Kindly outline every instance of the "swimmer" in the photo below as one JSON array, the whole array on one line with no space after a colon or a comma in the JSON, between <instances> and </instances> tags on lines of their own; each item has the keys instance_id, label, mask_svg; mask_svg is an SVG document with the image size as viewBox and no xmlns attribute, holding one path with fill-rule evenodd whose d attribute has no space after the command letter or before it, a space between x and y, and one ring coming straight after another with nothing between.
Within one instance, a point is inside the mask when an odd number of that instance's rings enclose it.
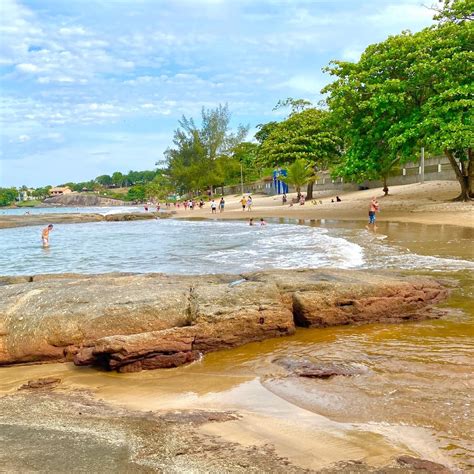
<instances>
[{"instance_id":1,"label":"swimmer","mask_svg":"<svg viewBox=\"0 0 474 474\"><path fill-rule=\"evenodd\" d=\"M42 230L42 241L43 247L49 247L49 232L53 230L53 226L54 225L50 224Z\"/></svg>"},{"instance_id":2,"label":"swimmer","mask_svg":"<svg viewBox=\"0 0 474 474\"><path fill-rule=\"evenodd\" d=\"M263 218L261 218L260 221L260 225L263 226L267 225L267 224Z\"/></svg>"}]
</instances>

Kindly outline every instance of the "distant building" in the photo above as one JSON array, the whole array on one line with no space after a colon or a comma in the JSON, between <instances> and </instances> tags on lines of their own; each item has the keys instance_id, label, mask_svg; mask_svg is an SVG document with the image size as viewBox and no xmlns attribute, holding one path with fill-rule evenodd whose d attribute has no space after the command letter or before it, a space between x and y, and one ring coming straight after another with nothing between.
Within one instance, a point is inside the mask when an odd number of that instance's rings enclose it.
<instances>
[{"instance_id":1,"label":"distant building","mask_svg":"<svg viewBox=\"0 0 474 474\"><path fill-rule=\"evenodd\" d=\"M17 200L20 201L36 200L37 198L33 196L34 189L21 189L18 194L18 196Z\"/></svg>"},{"instance_id":2,"label":"distant building","mask_svg":"<svg viewBox=\"0 0 474 474\"><path fill-rule=\"evenodd\" d=\"M70 188L68 187L54 187L49 190L49 194L52 196L56 196L70 193L72 192Z\"/></svg>"}]
</instances>

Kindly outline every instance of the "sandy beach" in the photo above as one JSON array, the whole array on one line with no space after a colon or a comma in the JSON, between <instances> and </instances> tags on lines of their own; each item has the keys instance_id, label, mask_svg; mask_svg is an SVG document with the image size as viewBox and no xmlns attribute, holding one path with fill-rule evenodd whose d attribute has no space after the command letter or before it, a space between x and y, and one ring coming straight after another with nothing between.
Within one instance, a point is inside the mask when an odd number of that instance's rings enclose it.
<instances>
[{"instance_id":1,"label":"sandy beach","mask_svg":"<svg viewBox=\"0 0 474 474\"><path fill-rule=\"evenodd\" d=\"M337 196L333 191L325 191L314 194L314 199L306 202L304 206L297 204L292 205L288 204L282 205L281 196L252 195L253 203L252 210L243 212L240 203L241 195L225 196L226 205L223 213L218 212L211 218L224 219L260 218L281 217L299 219L319 219L362 221L367 221L368 206L372 197L376 196L380 204L380 211L376 217L379 222L391 221L396 222L413 222L425 224L442 224L470 227L474 227L474 203L451 202L458 194L458 183L453 181L434 181L421 184L415 184L390 187L389 196L384 196L381 190L371 189L362 191L342 192L338 194L342 202L330 202ZM181 218L198 217L209 218L211 211L207 203L203 210L186 211L180 206L175 217ZM294 193L288 195L288 201L296 197Z\"/></svg>"}]
</instances>

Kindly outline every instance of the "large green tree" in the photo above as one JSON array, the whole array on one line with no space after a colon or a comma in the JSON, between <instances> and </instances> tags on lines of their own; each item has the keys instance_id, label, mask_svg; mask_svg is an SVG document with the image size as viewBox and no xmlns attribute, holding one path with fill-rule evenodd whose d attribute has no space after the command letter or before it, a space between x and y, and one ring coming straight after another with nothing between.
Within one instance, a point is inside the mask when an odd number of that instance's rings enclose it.
<instances>
[{"instance_id":1,"label":"large green tree","mask_svg":"<svg viewBox=\"0 0 474 474\"><path fill-rule=\"evenodd\" d=\"M380 177L386 179L392 167L398 163L416 160L421 146L425 146L432 152L443 151L449 159L461 187L460 198L465 200L473 196L472 177L474 172L472 160L473 130L472 83L473 73L473 26L472 21L462 19L454 21L445 18L444 22L414 34L407 32L389 38L385 41L368 47L357 63L335 61L326 69L338 79L323 90L329 94L327 101L344 135L346 148L344 163L339 169L339 174L355 179L375 178ZM449 2L450 8L456 2Z\"/></svg>"},{"instance_id":2,"label":"large green tree","mask_svg":"<svg viewBox=\"0 0 474 474\"><path fill-rule=\"evenodd\" d=\"M337 130L332 123L331 115L328 111L315 108L307 108L300 110L300 104L297 100L297 106L286 120L271 125L269 132L261 143L259 150L259 160L267 166L287 166L298 160L305 160L313 169L313 174L320 170L328 169L329 165L336 162L342 150L342 143ZM312 180L308 189L308 198L312 197Z\"/></svg>"},{"instance_id":3,"label":"large green tree","mask_svg":"<svg viewBox=\"0 0 474 474\"><path fill-rule=\"evenodd\" d=\"M199 191L209 187L212 193L214 188L225 184L228 179L234 175L235 164L232 160L232 153L236 146L242 142L248 132L248 127L239 125L234 133L230 127L231 115L227 106L220 105L214 109L202 109L201 116L201 125L197 126L194 119L183 116L173 137L173 147L166 150L165 155L168 166L168 174L180 192L188 192Z\"/></svg>"}]
</instances>

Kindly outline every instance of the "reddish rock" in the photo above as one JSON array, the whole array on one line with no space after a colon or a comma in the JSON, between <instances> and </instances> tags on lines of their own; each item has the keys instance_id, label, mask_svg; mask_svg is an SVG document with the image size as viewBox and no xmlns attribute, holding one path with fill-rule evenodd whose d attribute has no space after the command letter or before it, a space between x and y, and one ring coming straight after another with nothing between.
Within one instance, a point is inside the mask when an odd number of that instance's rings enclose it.
<instances>
[{"instance_id":1,"label":"reddish rock","mask_svg":"<svg viewBox=\"0 0 474 474\"><path fill-rule=\"evenodd\" d=\"M280 270L241 275L187 276L169 276L158 274L131 274L35 276L31 279L6 279L0 287L0 365L27 362L74 360L77 365L101 365L107 368L125 371L174 366L194 360L199 354L275 337L293 334L296 325L313 327L374 322L388 322L437 317L430 307L447 296L447 290L433 279L396 276L392 274L343 270Z\"/></svg>"},{"instance_id":2,"label":"reddish rock","mask_svg":"<svg viewBox=\"0 0 474 474\"><path fill-rule=\"evenodd\" d=\"M409 456L401 456L397 458L397 462L403 467L420 473L447 474L451 474L452 471L447 468L441 464L430 461Z\"/></svg>"}]
</instances>

